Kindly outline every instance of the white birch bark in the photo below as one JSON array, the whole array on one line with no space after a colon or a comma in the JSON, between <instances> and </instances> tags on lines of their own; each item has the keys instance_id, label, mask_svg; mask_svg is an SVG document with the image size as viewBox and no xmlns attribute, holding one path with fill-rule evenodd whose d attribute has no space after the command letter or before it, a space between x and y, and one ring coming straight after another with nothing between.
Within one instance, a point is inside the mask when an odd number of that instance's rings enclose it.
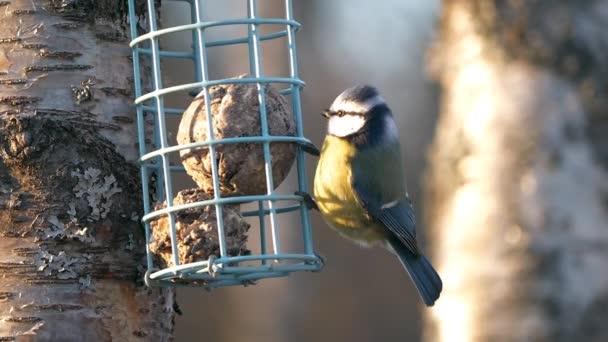
<instances>
[{"instance_id":1,"label":"white birch bark","mask_svg":"<svg viewBox=\"0 0 608 342\"><path fill-rule=\"evenodd\" d=\"M428 217L433 233L434 258L444 281L444 290L436 308L429 312L426 341L608 341L607 315L608 291L608 167L606 80L608 1L471 1L457 0L444 2L439 41L432 51L434 70L443 89L440 120L431 154L431 168L428 180Z\"/></svg>"},{"instance_id":2,"label":"white birch bark","mask_svg":"<svg viewBox=\"0 0 608 342\"><path fill-rule=\"evenodd\" d=\"M138 221L141 214L141 193L137 168L132 163L137 155L133 101L131 55L126 34L126 1L40 1L13 0L0 2L0 341L67 341L164 341L173 339L174 297L172 290L148 290L140 281L144 249L142 228Z\"/></svg>"}]
</instances>

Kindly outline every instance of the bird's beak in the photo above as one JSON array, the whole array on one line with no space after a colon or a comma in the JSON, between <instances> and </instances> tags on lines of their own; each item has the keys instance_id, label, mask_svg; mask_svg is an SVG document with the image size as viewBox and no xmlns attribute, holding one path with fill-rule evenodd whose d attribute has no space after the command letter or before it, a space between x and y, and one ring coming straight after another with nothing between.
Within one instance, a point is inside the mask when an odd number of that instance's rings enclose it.
<instances>
[{"instance_id":1,"label":"bird's beak","mask_svg":"<svg viewBox=\"0 0 608 342\"><path fill-rule=\"evenodd\" d=\"M329 118L330 117L330 113L329 109L325 110L321 113L321 117L322 116L326 118Z\"/></svg>"}]
</instances>

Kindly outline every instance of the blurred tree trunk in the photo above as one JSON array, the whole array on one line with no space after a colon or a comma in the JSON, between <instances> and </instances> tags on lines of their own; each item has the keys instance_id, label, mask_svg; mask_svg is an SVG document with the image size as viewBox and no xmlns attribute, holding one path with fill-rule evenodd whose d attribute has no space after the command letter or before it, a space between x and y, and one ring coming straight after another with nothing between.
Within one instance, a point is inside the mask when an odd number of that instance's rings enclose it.
<instances>
[{"instance_id":1,"label":"blurred tree trunk","mask_svg":"<svg viewBox=\"0 0 608 342\"><path fill-rule=\"evenodd\" d=\"M140 267L145 252L141 226L141 193L137 168L132 163L137 156L132 87L132 70L126 30L126 1L47 1L14 0L0 2L0 341L127 341L136 340L167 341L173 336L174 298L172 290L150 290L135 281L141 278Z\"/></svg>"},{"instance_id":2,"label":"blurred tree trunk","mask_svg":"<svg viewBox=\"0 0 608 342\"><path fill-rule=\"evenodd\" d=\"M445 0L443 7L439 40L433 51L432 67L443 89L440 120L431 153L431 167L427 182L427 215L434 237L435 258L444 281L444 292L430 315L425 337L430 341L608 341L608 237L608 65L605 60L608 55L608 1L553 1Z\"/></svg>"}]
</instances>

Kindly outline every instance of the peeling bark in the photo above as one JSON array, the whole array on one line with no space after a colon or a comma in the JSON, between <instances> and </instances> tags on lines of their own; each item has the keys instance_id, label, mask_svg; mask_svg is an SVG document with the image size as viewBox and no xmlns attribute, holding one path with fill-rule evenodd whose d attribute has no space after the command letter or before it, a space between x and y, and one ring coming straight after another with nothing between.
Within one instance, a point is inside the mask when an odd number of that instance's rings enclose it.
<instances>
[{"instance_id":1,"label":"peeling bark","mask_svg":"<svg viewBox=\"0 0 608 342\"><path fill-rule=\"evenodd\" d=\"M425 336L428 341L608 341L608 329L599 317L606 317L608 294L608 206L606 200L608 189L608 141L606 137L608 104L606 100L608 72L604 60L608 52L608 40L604 30L608 19L608 3L604 1L486 1L451 0L444 3L440 40L434 50L434 70L443 88L441 116L431 154L431 168L427 182L427 217L432 227L435 255L444 283L444 293L431 313Z\"/></svg>"},{"instance_id":2,"label":"peeling bark","mask_svg":"<svg viewBox=\"0 0 608 342\"><path fill-rule=\"evenodd\" d=\"M0 312L0 340L117 341L146 340L163 341L172 339L175 304L173 290L149 290L141 283L144 254L143 230L139 222L142 210L138 171L133 162L137 156L132 89L132 69L125 27L126 1L36 1L14 0L0 3L0 164Z\"/></svg>"}]
</instances>

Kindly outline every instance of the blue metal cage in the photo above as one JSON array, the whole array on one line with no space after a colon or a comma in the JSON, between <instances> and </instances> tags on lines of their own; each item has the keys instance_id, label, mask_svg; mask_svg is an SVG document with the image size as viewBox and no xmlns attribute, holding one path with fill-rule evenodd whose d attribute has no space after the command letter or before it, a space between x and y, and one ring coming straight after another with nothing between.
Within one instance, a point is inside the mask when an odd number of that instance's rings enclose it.
<instances>
[{"instance_id":1,"label":"blue metal cage","mask_svg":"<svg viewBox=\"0 0 608 342\"><path fill-rule=\"evenodd\" d=\"M150 221L163 215L168 216L171 240L173 266L163 269L155 267L152 251L147 247L147 262L146 283L150 286L169 286L200 285L210 287L245 284L258 279L285 276L294 271L319 271L323 261L314 253L308 211L301 196L275 194L269 144L273 142L310 143L304 136L300 101L300 92L305 83L298 77L295 34L301 25L293 19L292 0L285 0L285 18L258 18L256 11L256 0L247 0L248 18L205 21L202 8L203 0L180 0L190 5L191 22L184 25L159 29L157 23L155 0L147 0L147 32L139 36L134 0L128 0L132 41L133 59L141 175L142 180L145 234L148 247L151 235ZM261 126L261 136L218 139L213 138L212 120L208 120L209 141L173 146L168 145L166 121L166 115L182 115L183 109L165 107L163 97L168 94L188 90L203 91L205 103L209 103L209 86L237 83L252 83L257 85ZM171 180L175 173L184 171L183 167L170 165L168 156L181 150L205 146L210 151L209 156L215 156L215 149L218 144L248 143L247 142L263 143L267 193L263 195L224 197L220 195L217 162L213 157L211 163L214 191L214 199L174 206ZM180 265L177 250L175 215L178 211L201 206L215 206L217 221L220 255L207 260ZM227 256L222 209L224 204L254 202L258 203L258 210L242 212L242 216L259 216L260 254L237 256ZM250 72L250 77L235 79L209 79L207 49L234 44L248 44ZM264 88L271 83L284 85L280 93L291 96L296 126L296 136L271 136L268 131ZM261 40L285 39L289 54L289 77L266 77L263 72L262 63ZM304 244L302 253L288 253L281 250L277 214L299 211ZM191 59L195 64L196 82L163 88L162 80L161 59ZM193 40L192 51L167 51L159 48L159 37L180 31L191 31ZM247 25L248 35L242 38L213 41L206 41L205 29L225 25ZM303 149L298 145L296 159L298 190L304 193L307 189ZM166 208L152 211L149 187L152 173L157 174L156 187L157 201L166 201ZM143 59L150 67L153 90L143 94L141 67ZM154 133L151 150L146 145L144 113L154 116ZM260 33L260 26L268 24L285 26L284 30L264 35ZM266 229L271 231L272 251L266 245ZM296 205L279 206L283 201L297 201ZM211 117L211 106L206 106L207 117ZM265 216L270 216L270 226L266 225Z\"/></svg>"}]
</instances>

